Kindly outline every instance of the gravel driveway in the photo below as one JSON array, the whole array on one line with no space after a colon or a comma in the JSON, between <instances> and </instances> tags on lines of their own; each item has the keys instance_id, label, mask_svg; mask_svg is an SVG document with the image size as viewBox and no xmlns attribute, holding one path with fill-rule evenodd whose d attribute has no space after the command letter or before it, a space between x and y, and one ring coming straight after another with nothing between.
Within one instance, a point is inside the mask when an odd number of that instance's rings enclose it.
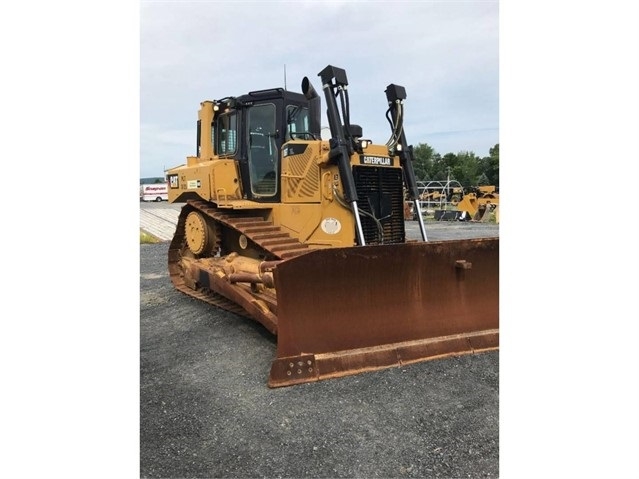
<instances>
[{"instance_id":1,"label":"gravel driveway","mask_svg":"<svg viewBox=\"0 0 639 479\"><path fill-rule=\"evenodd\" d=\"M343 378L270 390L266 384L277 341L260 325L191 298L173 289L166 270L168 242L140 246L140 353L140 473L142 478L223 477L432 477L450 478L499 476L499 353L495 352L431 361ZM476 232L491 225L451 224L448 230L441 226L439 235L475 237L489 234ZM428 239L438 239L437 227L432 229ZM491 235L499 230L492 224Z\"/></svg>"}]
</instances>

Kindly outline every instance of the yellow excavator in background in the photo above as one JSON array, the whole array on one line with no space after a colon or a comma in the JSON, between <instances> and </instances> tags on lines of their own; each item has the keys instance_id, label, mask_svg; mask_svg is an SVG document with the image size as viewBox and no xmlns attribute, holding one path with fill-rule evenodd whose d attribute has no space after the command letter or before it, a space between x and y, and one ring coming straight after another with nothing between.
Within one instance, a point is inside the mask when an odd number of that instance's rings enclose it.
<instances>
[{"instance_id":1,"label":"yellow excavator in background","mask_svg":"<svg viewBox=\"0 0 639 479\"><path fill-rule=\"evenodd\" d=\"M404 189L419 211L419 194L412 165L413 149L407 144L404 127L405 88L391 83L385 90L391 134L386 144L374 144L363 136L361 126L351 124L346 71L329 65L319 73L326 103L331 140L321 140L321 100L307 77L302 80L302 94L279 88L255 91L240 96L202 102L198 117L196 155L187 157L186 164L168 170L169 202L184 203L169 250L168 265L172 282L178 290L213 305L256 320L277 336L277 348L268 383L270 387L285 386L447 356L498 348L498 238L429 242L422 216L418 215L421 241L406 241L404 217Z\"/></svg>"},{"instance_id":2,"label":"yellow excavator in background","mask_svg":"<svg viewBox=\"0 0 639 479\"><path fill-rule=\"evenodd\" d=\"M499 224L499 195L498 188L494 186L478 186L470 189L456 205L459 211L465 211L469 216L472 221L476 221L485 222L491 220L491 214L495 217L495 221Z\"/></svg>"}]
</instances>

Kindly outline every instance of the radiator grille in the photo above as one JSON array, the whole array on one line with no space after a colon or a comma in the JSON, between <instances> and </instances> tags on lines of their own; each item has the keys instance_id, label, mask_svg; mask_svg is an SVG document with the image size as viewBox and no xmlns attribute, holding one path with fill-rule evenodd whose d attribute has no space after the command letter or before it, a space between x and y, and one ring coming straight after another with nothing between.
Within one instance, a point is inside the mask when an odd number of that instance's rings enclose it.
<instances>
[{"instance_id":1,"label":"radiator grille","mask_svg":"<svg viewBox=\"0 0 639 479\"><path fill-rule=\"evenodd\" d=\"M290 157L288 165L293 176L289 179L289 183L292 195L301 198L314 198L319 190L319 169L313 159L313 150L307 147L305 153L301 155L297 155Z\"/></svg>"},{"instance_id":2,"label":"radiator grille","mask_svg":"<svg viewBox=\"0 0 639 479\"><path fill-rule=\"evenodd\" d=\"M358 204L359 208L376 217L381 223L384 235L380 235L379 229L375 221L367 215L360 215L366 244L388 244L405 242L405 231L403 207L403 189L402 172L400 168L391 168L367 166L353 166L353 173L359 200Z\"/></svg>"}]
</instances>

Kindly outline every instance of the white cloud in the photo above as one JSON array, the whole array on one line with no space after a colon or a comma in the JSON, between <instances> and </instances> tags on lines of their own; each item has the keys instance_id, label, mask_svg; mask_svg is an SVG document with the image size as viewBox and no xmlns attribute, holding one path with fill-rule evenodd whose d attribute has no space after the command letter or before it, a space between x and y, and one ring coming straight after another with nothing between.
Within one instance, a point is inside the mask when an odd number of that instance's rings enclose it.
<instances>
[{"instance_id":1,"label":"white cloud","mask_svg":"<svg viewBox=\"0 0 639 479\"><path fill-rule=\"evenodd\" d=\"M410 143L428 143L441 153L469 150L483 157L498 140L498 66L498 2L346 2L191 2L185 3L141 2L141 122L166 131L189 130L194 139L198 106L202 100L242 94L252 90L284 86L286 67L286 87L299 92L302 78L307 75L319 92L318 73L328 64L345 68L348 77L352 121L362 126L366 136L377 142L385 142L390 132L385 116L387 106L384 91L391 82L406 87L406 134ZM158 158L168 156L143 139L141 147L141 171L153 176L162 162ZM474 134L449 134L446 141L433 132L470 131ZM180 155L177 164L192 151L190 147Z\"/></svg>"},{"instance_id":2,"label":"white cloud","mask_svg":"<svg viewBox=\"0 0 639 479\"><path fill-rule=\"evenodd\" d=\"M149 164L154 166L148 169L142 161L140 176L145 177L163 176L165 169L185 163L186 156L195 155L196 134L194 129L167 129L164 125L142 123L140 130L140 146L141 150L149 159Z\"/></svg>"}]
</instances>

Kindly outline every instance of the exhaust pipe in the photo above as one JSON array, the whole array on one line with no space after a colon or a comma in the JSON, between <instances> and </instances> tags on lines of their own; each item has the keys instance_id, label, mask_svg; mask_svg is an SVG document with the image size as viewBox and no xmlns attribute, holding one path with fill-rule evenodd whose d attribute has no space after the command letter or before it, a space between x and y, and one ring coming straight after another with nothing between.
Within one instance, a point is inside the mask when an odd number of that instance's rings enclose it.
<instances>
[{"instance_id":1,"label":"exhaust pipe","mask_svg":"<svg viewBox=\"0 0 639 479\"><path fill-rule=\"evenodd\" d=\"M304 77L302 81L302 91L304 95L310 102L309 109L310 107L310 123L309 127L312 134L317 138L321 138L321 97L319 96L307 77Z\"/></svg>"},{"instance_id":2,"label":"exhaust pipe","mask_svg":"<svg viewBox=\"0 0 639 479\"><path fill-rule=\"evenodd\" d=\"M309 100L311 100L315 98L319 98L319 96L307 77L304 77L302 81L302 91L305 97Z\"/></svg>"}]
</instances>

